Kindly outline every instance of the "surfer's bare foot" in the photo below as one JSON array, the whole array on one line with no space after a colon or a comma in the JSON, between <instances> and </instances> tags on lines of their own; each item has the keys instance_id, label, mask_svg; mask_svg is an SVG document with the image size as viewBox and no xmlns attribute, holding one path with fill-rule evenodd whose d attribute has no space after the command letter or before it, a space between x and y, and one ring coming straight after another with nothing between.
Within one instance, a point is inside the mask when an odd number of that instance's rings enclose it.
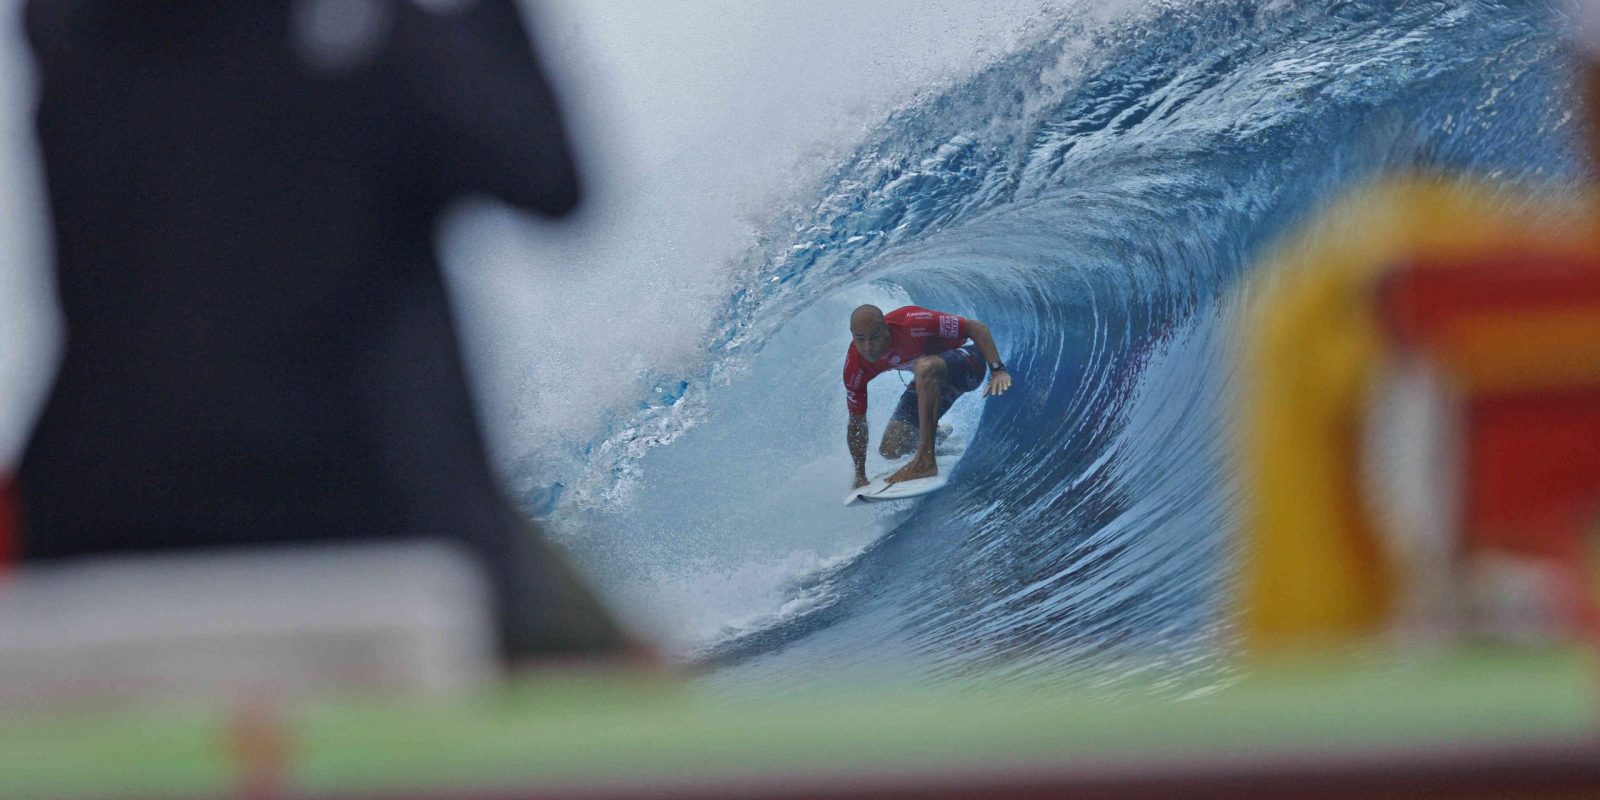
<instances>
[{"instance_id":1,"label":"surfer's bare foot","mask_svg":"<svg viewBox=\"0 0 1600 800\"><path fill-rule=\"evenodd\" d=\"M926 455L920 454L885 480L889 484L933 476L938 473L936 461L931 453Z\"/></svg>"}]
</instances>

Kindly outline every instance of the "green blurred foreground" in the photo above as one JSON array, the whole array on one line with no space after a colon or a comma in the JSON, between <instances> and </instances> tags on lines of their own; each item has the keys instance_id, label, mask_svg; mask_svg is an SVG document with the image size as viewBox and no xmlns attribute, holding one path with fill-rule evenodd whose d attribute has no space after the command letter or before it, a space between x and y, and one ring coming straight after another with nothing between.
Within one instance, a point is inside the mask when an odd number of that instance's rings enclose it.
<instances>
[{"instance_id":1,"label":"green blurred foreground","mask_svg":"<svg viewBox=\"0 0 1600 800\"><path fill-rule=\"evenodd\" d=\"M559 790L595 786L654 786L745 781L766 775L946 773L1050 765L1132 765L1200 758L1257 759L1345 750L1582 744L1596 731L1596 670L1586 653L1477 650L1406 658L1350 656L1245 673L1227 686L1182 694L1169 688L1124 686L1115 690L1045 686L944 690L866 683L798 692L776 699L657 677L571 671L533 674L500 690L457 700L397 701L374 698L299 704L279 709L288 762L286 786L297 792L380 794L387 791ZM207 795L233 790L238 781L227 707L197 706L108 712L8 713L0 720L0 798Z\"/></svg>"}]
</instances>

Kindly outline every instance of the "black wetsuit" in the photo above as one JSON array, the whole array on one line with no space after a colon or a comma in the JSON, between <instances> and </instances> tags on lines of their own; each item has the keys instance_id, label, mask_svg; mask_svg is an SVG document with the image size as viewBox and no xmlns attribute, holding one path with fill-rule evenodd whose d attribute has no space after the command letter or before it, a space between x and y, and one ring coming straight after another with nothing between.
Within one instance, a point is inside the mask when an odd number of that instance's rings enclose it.
<instances>
[{"instance_id":1,"label":"black wetsuit","mask_svg":"<svg viewBox=\"0 0 1600 800\"><path fill-rule=\"evenodd\" d=\"M41 75L38 128L53 215L59 296L68 335L60 372L19 471L23 563L92 554L242 544L435 538L465 542L490 570L497 589L508 654L607 648L620 642L616 630L504 498L484 454L433 242L436 220L450 202L478 192L547 215L565 215L579 199L576 176L556 110L516 8L509 0L421 4L395 0L265 1L34 0L25 20Z\"/></svg>"}]
</instances>

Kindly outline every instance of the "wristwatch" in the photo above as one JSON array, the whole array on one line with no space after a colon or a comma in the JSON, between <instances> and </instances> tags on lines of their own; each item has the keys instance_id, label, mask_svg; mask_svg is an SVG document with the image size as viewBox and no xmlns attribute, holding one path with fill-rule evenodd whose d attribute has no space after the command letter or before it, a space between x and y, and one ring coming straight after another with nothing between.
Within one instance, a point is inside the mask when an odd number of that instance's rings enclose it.
<instances>
[{"instance_id":1,"label":"wristwatch","mask_svg":"<svg viewBox=\"0 0 1600 800\"><path fill-rule=\"evenodd\" d=\"M1003 361L996 360L996 361L989 362L988 367L991 372L1006 371L1006 367Z\"/></svg>"}]
</instances>

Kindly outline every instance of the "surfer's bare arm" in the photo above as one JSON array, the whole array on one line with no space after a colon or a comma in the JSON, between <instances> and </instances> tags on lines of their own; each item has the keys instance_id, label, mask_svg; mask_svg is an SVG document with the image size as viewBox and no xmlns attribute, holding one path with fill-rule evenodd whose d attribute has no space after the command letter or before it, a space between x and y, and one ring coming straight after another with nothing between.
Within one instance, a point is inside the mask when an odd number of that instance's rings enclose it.
<instances>
[{"instance_id":1,"label":"surfer's bare arm","mask_svg":"<svg viewBox=\"0 0 1600 800\"><path fill-rule=\"evenodd\" d=\"M865 485L869 482L865 472L866 454L868 441L868 427L865 415L857 415L851 414L849 418L847 430L847 441L855 467L855 476L853 488L858 488Z\"/></svg>"},{"instance_id":2,"label":"surfer's bare arm","mask_svg":"<svg viewBox=\"0 0 1600 800\"><path fill-rule=\"evenodd\" d=\"M980 321L969 319L966 322L967 334L974 342L987 363L992 364L1001 362L997 348L988 328ZM990 380L984 391L984 396L1000 395L1010 388L1012 381L1008 372L1003 369L991 371Z\"/></svg>"}]
</instances>

